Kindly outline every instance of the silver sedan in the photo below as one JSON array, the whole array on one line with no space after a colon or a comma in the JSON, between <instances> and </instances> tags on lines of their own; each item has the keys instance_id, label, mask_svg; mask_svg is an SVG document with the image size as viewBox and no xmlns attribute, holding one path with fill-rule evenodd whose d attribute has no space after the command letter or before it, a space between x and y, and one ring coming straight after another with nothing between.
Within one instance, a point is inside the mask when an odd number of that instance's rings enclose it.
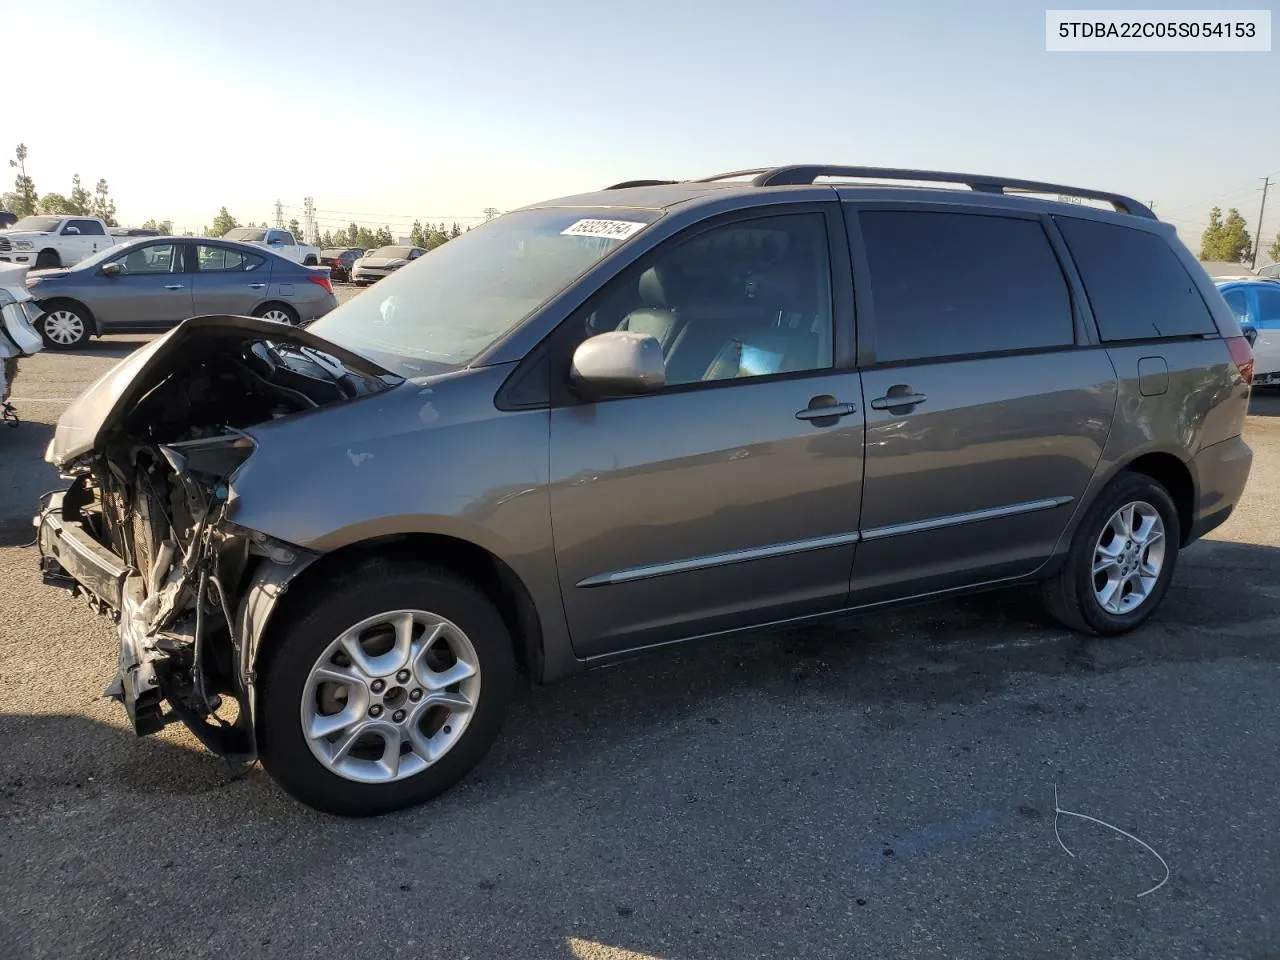
<instances>
[{"instance_id":1,"label":"silver sedan","mask_svg":"<svg viewBox=\"0 0 1280 960\"><path fill-rule=\"evenodd\" d=\"M38 330L50 349L69 349L83 345L90 337L111 332L144 332L166 329L196 315L248 315L295 325L313 321L337 306L327 269L303 266L256 246L205 238L169 237L142 239L108 248L70 268L31 272L26 284L44 311Z\"/></svg>"}]
</instances>

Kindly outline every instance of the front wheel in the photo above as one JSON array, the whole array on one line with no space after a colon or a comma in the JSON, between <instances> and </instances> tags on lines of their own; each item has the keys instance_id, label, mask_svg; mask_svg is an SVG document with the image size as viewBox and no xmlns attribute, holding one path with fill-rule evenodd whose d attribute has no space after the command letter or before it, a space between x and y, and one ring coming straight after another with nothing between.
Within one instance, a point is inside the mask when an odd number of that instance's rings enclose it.
<instances>
[{"instance_id":1,"label":"front wheel","mask_svg":"<svg viewBox=\"0 0 1280 960\"><path fill-rule=\"evenodd\" d=\"M91 332L91 323L81 307L68 303L52 303L38 322L39 332L46 347L54 350L63 349L70 349L81 346L89 339Z\"/></svg>"},{"instance_id":2,"label":"front wheel","mask_svg":"<svg viewBox=\"0 0 1280 960\"><path fill-rule=\"evenodd\" d=\"M265 769L295 798L321 811L350 816L375 815L422 802L455 784L484 756L499 732L515 675L511 638L498 611L474 585L446 569L373 562L310 597L310 607L285 628L265 658L258 723L259 746Z\"/></svg>"},{"instance_id":3,"label":"front wheel","mask_svg":"<svg viewBox=\"0 0 1280 960\"><path fill-rule=\"evenodd\" d=\"M56 250L43 250L37 256L34 269L55 269L62 267L60 256Z\"/></svg>"},{"instance_id":4,"label":"front wheel","mask_svg":"<svg viewBox=\"0 0 1280 960\"><path fill-rule=\"evenodd\" d=\"M1078 526L1067 561L1057 575L1042 586L1042 597L1050 614L1074 630L1100 635L1119 635L1136 629L1154 613L1166 593L1176 565L1181 535L1178 512L1166 488L1146 475L1127 473L1116 478L1098 497Z\"/></svg>"}]
</instances>

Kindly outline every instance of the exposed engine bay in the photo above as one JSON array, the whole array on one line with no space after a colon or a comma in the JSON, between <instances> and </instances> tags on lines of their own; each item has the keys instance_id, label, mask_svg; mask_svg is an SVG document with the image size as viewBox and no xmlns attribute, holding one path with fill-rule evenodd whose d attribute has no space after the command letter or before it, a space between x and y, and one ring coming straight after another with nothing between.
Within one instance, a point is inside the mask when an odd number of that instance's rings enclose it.
<instances>
[{"instance_id":1,"label":"exposed engine bay","mask_svg":"<svg viewBox=\"0 0 1280 960\"><path fill-rule=\"evenodd\" d=\"M291 336L268 340L256 334L260 321L251 330L213 325L157 351L138 369L111 417L105 417L92 449L59 466L74 481L66 493L56 494L38 519L45 580L86 594L97 608L119 623L120 659L118 676L106 693L124 702L138 735L152 733L174 718L183 720L207 747L232 760L249 760L257 756L252 725L252 649L240 623L241 591L258 563L295 564L301 550L231 523L226 514L233 475L256 449L248 427L380 391L392 384L368 371L351 370L336 356Z\"/></svg>"}]
</instances>

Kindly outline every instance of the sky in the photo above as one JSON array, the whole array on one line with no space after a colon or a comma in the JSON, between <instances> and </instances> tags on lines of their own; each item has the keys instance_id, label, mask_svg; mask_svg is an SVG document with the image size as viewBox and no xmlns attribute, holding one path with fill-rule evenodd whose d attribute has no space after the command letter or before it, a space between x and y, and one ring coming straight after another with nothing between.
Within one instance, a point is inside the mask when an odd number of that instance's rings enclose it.
<instances>
[{"instance_id":1,"label":"sky","mask_svg":"<svg viewBox=\"0 0 1280 960\"><path fill-rule=\"evenodd\" d=\"M1212 205L1238 206L1255 234L1263 176L1280 179L1280 42L1268 53L1046 53L1044 4L998 0L868 3L851 0L679 0L509 0L330 2L323 0L221 0L217 4L0 0L6 83L8 140L28 146L27 168L39 191L69 192L74 172L89 185L105 177L125 225L153 218L198 231L224 204L240 222L273 220L276 199L301 220L303 197L312 196L322 231L354 221L405 235L413 219L475 221L487 206L503 210L632 178L683 178L769 164L820 162L959 170L1096 187L1155 202L1157 214L1196 242ZM1273 186L1263 233L1269 242L1280 229L1280 186Z\"/></svg>"}]
</instances>

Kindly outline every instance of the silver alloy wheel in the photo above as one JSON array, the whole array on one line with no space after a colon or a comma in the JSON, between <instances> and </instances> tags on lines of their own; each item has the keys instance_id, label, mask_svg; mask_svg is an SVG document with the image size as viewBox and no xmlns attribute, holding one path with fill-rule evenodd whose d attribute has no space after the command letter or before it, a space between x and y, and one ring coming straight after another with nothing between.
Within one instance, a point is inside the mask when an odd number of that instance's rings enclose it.
<instances>
[{"instance_id":1,"label":"silver alloy wheel","mask_svg":"<svg viewBox=\"0 0 1280 960\"><path fill-rule=\"evenodd\" d=\"M277 308L266 311L261 314L261 318L267 320L280 323L289 324L293 324L293 318L285 311Z\"/></svg>"},{"instance_id":2,"label":"silver alloy wheel","mask_svg":"<svg viewBox=\"0 0 1280 960\"><path fill-rule=\"evenodd\" d=\"M478 702L481 680L478 656L469 638L457 625L438 615L422 610L395 610L372 616L346 629L323 651L307 678L301 702L301 727L312 753L331 773L360 783L389 783L417 775L445 755L466 730Z\"/></svg>"},{"instance_id":3,"label":"silver alloy wheel","mask_svg":"<svg viewBox=\"0 0 1280 960\"><path fill-rule=\"evenodd\" d=\"M85 327L84 322L78 314L68 310L55 310L48 313L42 322L46 334L53 342L63 346L73 345L83 339L85 335Z\"/></svg>"},{"instance_id":4,"label":"silver alloy wheel","mask_svg":"<svg viewBox=\"0 0 1280 960\"><path fill-rule=\"evenodd\" d=\"M1154 589L1164 565L1166 553L1166 538L1163 520L1156 507L1144 501L1132 501L1118 509L1105 526L1095 546L1093 565L1093 583L1096 599L1105 612L1115 615L1125 615L1134 611L1146 601Z\"/></svg>"}]
</instances>

